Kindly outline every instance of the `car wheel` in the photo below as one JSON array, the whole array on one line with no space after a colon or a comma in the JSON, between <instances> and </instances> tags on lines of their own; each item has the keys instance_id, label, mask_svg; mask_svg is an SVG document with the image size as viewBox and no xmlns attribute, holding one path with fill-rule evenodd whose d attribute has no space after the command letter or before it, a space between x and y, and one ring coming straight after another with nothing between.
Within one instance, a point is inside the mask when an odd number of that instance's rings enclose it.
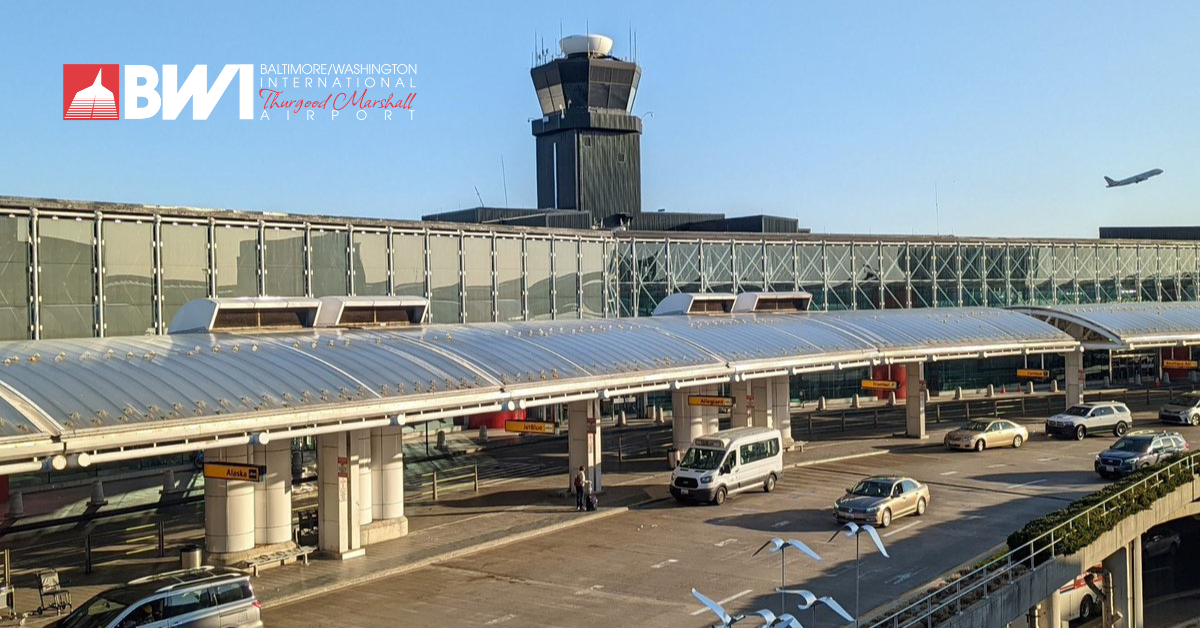
<instances>
[{"instance_id":1,"label":"car wheel","mask_svg":"<svg viewBox=\"0 0 1200 628\"><path fill-rule=\"evenodd\" d=\"M985 450L986 445L983 439L981 438L974 443L974 448L976 452L981 452Z\"/></svg>"},{"instance_id":2,"label":"car wheel","mask_svg":"<svg viewBox=\"0 0 1200 628\"><path fill-rule=\"evenodd\" d=\"M1196 426L1200 425L1200 414L1192 414L1190 418L1189 422L1191 426Z\"/></svg>"},{"instance_id":3,"label":"car wheel","mask_svg":"<svg viewBox=\"0 0 1200 628\"><path fill-rule=\"evenodd\" d=\"M1077 427L1074 433L1076 440L1085 440L1087 433L1085 427L1081 425Z\"/></svg>"},{"instance_id":4,"label":"car wheel","mask_svg":"<svg viewBox=\"0 0 1200 628\"><path fill-rule=\"evenodd\" d=\"M717 489L713 499L713 504L717 505L721 505L725 502L727 495L727 490L723 485Z\"/></svg>"},{"instance_id":5,"label":"car wheel","mask_svg":"<svg viewBox=\"0 0 1200 628\"><path fill-rule=\"evenodd\" d=\"M1014 448L1020 448L1024 441L1022 435L1016 435L1014 438L1012 443Z\"/></svg>"},{"instance_id":6,"label":"car wheel","mask_svg":"<svg viewBox=\"0 0 1200 628\"><path fill-rule=\"evenodd\" d=\"M1081 600L1079 610L1079 618L1086 620L1092 618L1095 612L1095 605L1091 596L1085 596L1083 600Z\"/></svg>"},{"instance_id":7,"label":"car wheel","mask_svg":"<svg viewBox=\"0 0 1200 628\"><path fill-rule=\"evenodd\" d=\"M927 504L925 498L921 497L918 501L917 505L916 514L919 516L925 514L927 508Z\"/></svg>"},{"instance_id":8,"label":"car wheel","mask_svg":"<svg viewBox=\"0 0 1200 628\"><path fill-rule=\"evenodd\" d=\"M1128 430L1127 424L1122 421L1117 423L1113 430L1114 436L1119 437L1123 436Z\"/></svg>"},{"instance_id":9,"label":"car wheel","mask_svg":"<svg viewBox=\"0 0 1200 628\"><path fill-rule=\"evenodd\" d=\"M774 473L771 473L767 478L764 483L764 492L769 493L774 489L777 479Z\"/></svg>"},{"instance_id":10,"label":"car wheel","mask_svg":"<svg viewBox=\"0 0 1200 628\"><path fill-rule=\"evenodd\" d=\"M886 528L891 525L892 517L892 513L890 509L885 509L881 515L880 522L880 528Z\"/></svg>"}]
</instances>

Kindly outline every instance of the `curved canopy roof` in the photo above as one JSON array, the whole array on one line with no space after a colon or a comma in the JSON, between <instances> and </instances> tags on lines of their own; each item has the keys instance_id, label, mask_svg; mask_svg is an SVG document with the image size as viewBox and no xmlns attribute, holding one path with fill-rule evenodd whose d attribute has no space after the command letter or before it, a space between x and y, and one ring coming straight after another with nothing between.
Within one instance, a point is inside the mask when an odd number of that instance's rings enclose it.
<instances>
[{"instance_id":1,"label":"curved canopy roof","mask_svg":"<svg viewBox=\"0 0 1200 628\"><path fill-rule=\"evenodd\" d=\"M1081 342L1086 349L1126 350L1143 348L1200 344L1200 303L1194 302L1143 303L1128 303L1044 306L1038 307L1025 306L1010 308L1049 323L1065 331Z\"/></svg>"},{"instance_id":2,"label":"curved canopy roof","mask_svg":"<svg viewBox=\"0 0 1200 628\"><path fill-rule=\"evenodd\" d=\"M623 393L868 364L1075 350L1079 343L1054 327L1017 312L986 308L787 313L447 325L369 330L323 329L249 335L207 334L9 342L0 345L0 461L46 453L98 452L141 445L192 442L238 433L278 433L362 417L405 416L407 421Z\"/></svg>"}]
</instances>

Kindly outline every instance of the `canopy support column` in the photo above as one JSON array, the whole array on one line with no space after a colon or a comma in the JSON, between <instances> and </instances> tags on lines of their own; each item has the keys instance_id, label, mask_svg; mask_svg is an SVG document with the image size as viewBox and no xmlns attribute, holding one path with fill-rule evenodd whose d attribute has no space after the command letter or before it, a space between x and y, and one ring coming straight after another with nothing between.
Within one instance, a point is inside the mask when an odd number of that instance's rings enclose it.
<instances>
[{"instance_id":1,"label":"canopy support column","mask_svg":"<svg viewBox=\"0 0 1200 628\"><path fill-rule=\"evenodd\" d=\"M598 492L602 491L601 464L601 428L599 420L600 413L598 400L573 401L568 404L568 427L569 467L568 471L569 487L573 487L575 478L582 466L585 476L591 483L591 492Z\"/></svg>"},{"instance_id":2,"label":"canopy support column","mask_svg":"<svg viewBox=\"0 0 1200 628\"><path fill-rule=\"evenodd\" d=\"M1083 367L1083 352L1079 350L1065 354L1065 384L1066 392L1065 407L1070 407L1083 402L1083 393L1085 386L1085 377Z\"/></svg>"},{"instance_id":3,"label":"canopy support column","mask_svg":"<svg viewBox=\"0 0 1200 628\"><path fill-rule=\"evenodd\" d=\"M922 439L929 437L926 432L925 399L925 362L914 362L905 364L906 372L906 437Z\"/></svg>"}]
</instances>

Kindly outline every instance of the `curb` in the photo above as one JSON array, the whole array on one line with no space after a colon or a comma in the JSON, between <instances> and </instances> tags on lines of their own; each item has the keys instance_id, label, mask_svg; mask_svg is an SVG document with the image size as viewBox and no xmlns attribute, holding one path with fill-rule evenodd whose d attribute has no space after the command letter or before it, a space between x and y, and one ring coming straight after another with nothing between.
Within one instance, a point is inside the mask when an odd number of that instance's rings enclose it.
<instances>
[{"instance_id":1,"label":"curb","mask_svg":"<svg viewBox=\"0 0 1200 628\"><path fill-rule=\"evenodd\" d=\"M296 592L263 602L263 607L271 609L354 586L394 576L429 566L537 537L599 519L625 513L637 507L656 500L648 499L626 506L616 507L520 533L449 551L417 561L379 570L370 574L349 579L332 584Z\"/></svg>"}]
</instances>

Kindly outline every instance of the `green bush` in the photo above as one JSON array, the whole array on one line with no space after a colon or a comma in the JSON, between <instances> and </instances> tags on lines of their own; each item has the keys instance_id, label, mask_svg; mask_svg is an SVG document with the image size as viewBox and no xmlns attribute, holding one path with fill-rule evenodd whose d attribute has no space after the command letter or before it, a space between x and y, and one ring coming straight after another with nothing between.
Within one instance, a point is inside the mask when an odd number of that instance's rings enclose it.
<instances>
[{"instance_id":1,"label":"green bush","mask_svg":"<svg viewBox=\"0 0 1200 628\"><path fill-rule=\"evenodd\" d=\"M1134 490L1126 490L1142 480L1181 460L1196 457L1200 452L1191 452L1185 455L1136 472L1101 490L1083 497L1059 510L1029 522L1022 528L1009 536L1007 542L1015 561L1025 561L1031 553L1038 553L1032 565L1040 564L1054 555L1070 555L1097 540L1103 533L1112 529L1119 522L1139 512L1149 509L1152 504L1192 479L1191 469L1185 464L1179 464L1159 476L1162 481L1146 483ZM1104 510L1093 512L1089 517L1077 520L1055 534L1054 552L1042 551L1050 545L1050 537L1039 537L1109 498L1113 498ZM1026 545L1037 538L1032 547Z\"/></svg>"}]
</instances>

